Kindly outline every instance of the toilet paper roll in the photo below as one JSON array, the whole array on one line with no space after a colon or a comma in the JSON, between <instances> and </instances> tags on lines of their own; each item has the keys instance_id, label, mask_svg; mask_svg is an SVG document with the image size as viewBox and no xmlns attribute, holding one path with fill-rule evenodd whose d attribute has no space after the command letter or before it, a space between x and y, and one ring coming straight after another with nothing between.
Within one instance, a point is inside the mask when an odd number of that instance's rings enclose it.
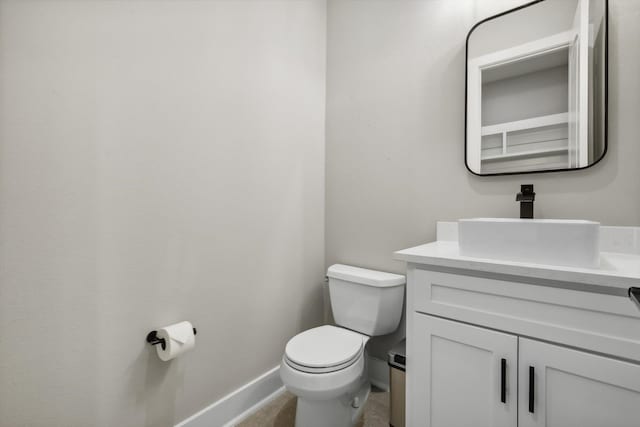
<instances>
[{"instance_id":1,"label":"toilet paper roll","mask_svg":"<svg viewBox=\"0 0 640 427\"><path fill-rule=\"evenodd\" d=\"M163 350L161 345L156 345L156 350L160 359L164 361L168 361L192 349L195 345L195 337L192 324L186 320L182 322L178 323L161 328L157 330L157 337L165 340L165 349Z\"/></svg>"}]
</instances>

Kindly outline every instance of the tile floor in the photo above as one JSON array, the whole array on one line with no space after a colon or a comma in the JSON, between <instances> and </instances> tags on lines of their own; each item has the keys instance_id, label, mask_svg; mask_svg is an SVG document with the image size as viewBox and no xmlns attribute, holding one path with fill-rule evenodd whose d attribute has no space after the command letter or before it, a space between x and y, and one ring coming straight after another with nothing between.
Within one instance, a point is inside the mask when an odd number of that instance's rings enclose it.
<instances>
[{"instance_id":1,"label":"tile floor","mask_svg":"<svg viewBox=\"0 0 640 427\"><path fill-rule=\"evenodd\" d=\"M237 427L294 427L296 405L296 397L288 392L286 392L236 426ZM364 409L363 419L357 427L389 427L389 393L374 389L370 394Z\"/></svg>"}]
</instances>

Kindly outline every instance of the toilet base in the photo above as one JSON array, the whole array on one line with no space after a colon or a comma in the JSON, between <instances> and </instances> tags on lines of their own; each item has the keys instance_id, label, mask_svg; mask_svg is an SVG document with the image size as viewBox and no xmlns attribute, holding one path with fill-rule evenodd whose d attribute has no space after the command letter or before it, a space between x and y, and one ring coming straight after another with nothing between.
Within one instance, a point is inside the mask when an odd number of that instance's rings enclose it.
<instances>
[{"instance_id":1,"label":"toilet base","mask_svg":"<svg viewBox=\"0 0 640 427\"><path fill-rule=\"evenodd\" d=\"M364 407L370 392L370 385L369 381L364 381L359 389L354 393L347 394L335 399L325 400L307 400L298 396L297 401L295 427L353 427L359 419L362 414Z\"/></svg>"}]
</instances>

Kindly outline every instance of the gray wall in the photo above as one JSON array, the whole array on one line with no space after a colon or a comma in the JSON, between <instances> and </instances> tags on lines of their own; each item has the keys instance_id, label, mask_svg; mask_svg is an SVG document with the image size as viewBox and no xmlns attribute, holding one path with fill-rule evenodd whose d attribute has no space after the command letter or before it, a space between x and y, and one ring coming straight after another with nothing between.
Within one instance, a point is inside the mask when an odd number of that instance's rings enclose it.
<instances>
[{"instance_id":1,"label":"gray wall","mask_svg":"<svg viewBox=\"0 0 640 427\"><path fill-rule=\"evenodd\" d=\"M477 216L510 217L519 215L515 195L522 183L536 184L536 216L548 218L586 218L612 225L640 225L640 120L640 51L637 47L640 36L640 2L633 0L610 0L610 145L608 154L598 165L584 171L500 177L477 177L466 171L464 164L464 44L467 31L477 20L525 1L456 0L388 1L330 0L328 4L326 167L326 265L337 262L397 272L404 272L404 264L391 259L392 251L435 240L435 221ZM387 344L382 340L373 351L381 356Z\"/></svg>"},{"instance_id":2,"label":"gray wall","mask_svg":"<svg viewBox=\"0 0 640 427\"><path fill-rule=\"evenodd\" d=\"M326 7L323 1L97 1L0 1L0 427L171 426L280 363L285 342L296 333L321 322L324 228L324 126ZM170 363L161 362L143 339L150 329L185 319L191 320L199 329L195 350Z\"/></svg>"}]
</instances>

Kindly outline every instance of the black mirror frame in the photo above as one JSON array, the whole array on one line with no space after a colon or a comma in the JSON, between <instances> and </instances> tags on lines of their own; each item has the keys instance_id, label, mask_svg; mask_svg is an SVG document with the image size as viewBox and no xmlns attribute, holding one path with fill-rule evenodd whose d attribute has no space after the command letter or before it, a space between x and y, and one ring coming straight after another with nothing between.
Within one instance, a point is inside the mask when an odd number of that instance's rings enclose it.
<instances>
[{"instance_id":1,"label":"black mirror frame","mask_svg":"<svg viewBox=\"0 0 640 427\"><path fill-rule=\"evenodd\" d=\"M464 126L464 137L465 141L464 154L464 161L466 169L473 175L482 177L493 176L513 175L556 172L577 171L587 169L599 163L606 156L608 149L608 109L609 87L609 0L603 0L605 3L605 61L604 86L605 90L604 101L604 148L600 157L592 163L583 167L555 169L544 169L532 171L491 173L484 174L475 172L469 167L467 159L467 127L468 105L468 63L469 41L474 30L481 25L495 19L542 2L547 0L533 0L533 1L486 18L476 23L468 32L465 43L465 103Z\"/></svg>"}]
</instances>

